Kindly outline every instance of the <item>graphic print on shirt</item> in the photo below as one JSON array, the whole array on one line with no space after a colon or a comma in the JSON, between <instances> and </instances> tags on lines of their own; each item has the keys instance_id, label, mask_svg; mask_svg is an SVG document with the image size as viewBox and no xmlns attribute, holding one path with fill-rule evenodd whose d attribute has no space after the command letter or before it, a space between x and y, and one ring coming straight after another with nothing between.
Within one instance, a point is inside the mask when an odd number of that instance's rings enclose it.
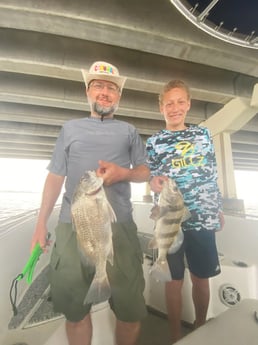
<instances>
[{"instance_id":1,"label":"graphic print on shirt","mask_svg":"<svg viewBox=\"0 0 258 345\"><path fill-rule=\"evenodd\" d=\"M207 128L193 125L182 131L176 131L162 130L148 139L147 144L148 162L151 170L151 174L155 176L164 175L169 177L175 180L183 195L185 203L192 215L191 219L183 224L189 229L193 227L198 230L206 229L213 230L220 227L218 216L218 211L221 206L221 198L217 183L217 169L214 149L211 136Z\"/></svg>"},{"instance_id":2,"label":"graphic print on shirt","mask_svg":"<svg viewBox=\"0 0 258 345\"><path fill-rule=\"evenodd\" d=\"M204 165L204 156L200 155L194 155L195 151L194 144L193 144L189 142L182 141L175 145L175 149L179 152L181 152L181 157L177 158L173 158L171 162L173 168L191 167L191 166L195 167Z\"/></svg>"}]
</instances>

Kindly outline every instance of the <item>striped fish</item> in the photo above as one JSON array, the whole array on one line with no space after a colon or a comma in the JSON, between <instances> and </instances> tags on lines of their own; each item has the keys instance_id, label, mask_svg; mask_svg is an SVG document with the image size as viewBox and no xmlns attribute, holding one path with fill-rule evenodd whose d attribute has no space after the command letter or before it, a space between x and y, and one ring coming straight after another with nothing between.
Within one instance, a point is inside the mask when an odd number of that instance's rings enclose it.
<instances>
[{"instance_id":1,"label":"striped fish","mask_svg":"<svg viewBox=\"0 0 258 345\"><path fill-rule=\"evenodd\" d=\"M149 249L158 249L158 256L151 269L151 274L158 280L167 281L171 279L166 258L168 253L174 253L181 247L183 240L183 233L181 229L181 223L190 217L190 213L184 204L183 197L174 180L169 178L168 180L164 181L163 188L159 196L158 204L152 208L150 218L155 221L154 236L149 245Z\"/></svg>"}]
</instances>

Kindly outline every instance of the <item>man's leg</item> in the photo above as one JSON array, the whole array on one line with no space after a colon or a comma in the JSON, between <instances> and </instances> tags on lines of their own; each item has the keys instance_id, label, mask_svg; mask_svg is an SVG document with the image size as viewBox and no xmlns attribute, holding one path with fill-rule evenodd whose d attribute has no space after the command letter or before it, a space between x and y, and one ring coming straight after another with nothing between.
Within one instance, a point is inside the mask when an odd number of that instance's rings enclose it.
<instances>
[{"instance_id":1,"label":"man's leg","mask_svg":"<svg viewBox=\"0 0 258 345\"><path fill-rule=\"evenodd\" d=\"M141 326L141 320L147 315L147 311L143 294L145 285L142 264L143 256L139 240L137 234L137 229L135 223L112 223L113 235L113 245L114 251L113 266L108 263L107 268L108 276L112 292L112 296L109 302L112 309L116 317L116 328L115 332L116 340L116 345L136 345Z\"/></svg>"},{"instance_id":2,"label":"man's leg","mask_svg":"<svg viewBox=\"0 0 258 345\"><path fill-rule=\"evenodd\" d=\"M206 321L207 313L209 304L210 294L209 283L209 279L204 279L196 277L195 275L191 274L192 286L192 295L195 311L195 318L196 316L195 324L195 328L197 328L204 324Z\"/></svg>"},{"instance_id":3,"label":"man's leg","mask_svg":"<svg viewBox=\"0 0 258 345\"><path fill-rule=\"evenodd\" d=\"M167 309L169 322L171 331L172 339L173 343L180 339L182 337L181 328L181 323L182 301L182 297L181 293L183 284L183 280L173 280L171 281L166 283L165 286L165 292Z\"/></svg>"},{"instance_id":4,"label":"man's leg","mask_svg":"<svg viewBox=\"0 0 258 345\"><path fill-rule=\"evenodd\" d=\"M90 314L88 314L83 320L78 322L74 322L66 321L66 331L69 344L70 345L91 345L92 333L92 324Z\"/></svg>"},{"instance_id":5,"label":"man's leg","mask_svg":"<svg viewBox=\"0 0 258 345\"><path fill-rule=\"evenodd\" d=\"M136 345L138 337L139 337L140 329L140 322L125 322L118 320L117 319L116 326L116 345Z\"/></svg>"}]
</instances>

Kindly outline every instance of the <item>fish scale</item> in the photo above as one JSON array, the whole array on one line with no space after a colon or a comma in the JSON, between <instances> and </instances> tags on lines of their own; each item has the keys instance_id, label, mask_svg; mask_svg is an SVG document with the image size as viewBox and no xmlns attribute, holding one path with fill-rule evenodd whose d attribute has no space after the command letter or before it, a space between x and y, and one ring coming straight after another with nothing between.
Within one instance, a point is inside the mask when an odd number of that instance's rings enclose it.
<instances>
[{"instance_id":1,"label":"fish scale","mask_svg":"<svg viewBox=\"0 0 258 345\"><path fill-rule=\"evenodd\" d=\"M103 186L103 182L102 178L96 176L95 171L87 171L81 178L74 194L71 208L73 227L77 235L78 248L82 264L86 267L95 267L95 275L84 300L84 304L89 303L97 304L106 300L111 296L111 291L106 271L106 264L108 260L113 265L113 256L112 233L111 222L116 221L116 216L106 196Z\"/></svg>"}]
</instances>

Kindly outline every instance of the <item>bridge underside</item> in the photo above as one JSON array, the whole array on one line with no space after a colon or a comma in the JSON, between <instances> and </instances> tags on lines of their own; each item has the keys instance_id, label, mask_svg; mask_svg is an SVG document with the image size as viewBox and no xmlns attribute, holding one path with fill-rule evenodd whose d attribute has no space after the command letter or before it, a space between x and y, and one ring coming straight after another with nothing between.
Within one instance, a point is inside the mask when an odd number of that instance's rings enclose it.
<instances>
[{"instance_id":1,"label":"bridge underside","mask_svg":"<svg viewBox=\"0 0 258 345\"><path fill-rule=\"evenodd\" d=\"M233 165L235 169L258 170L258 101L254 93L254 87L258 82L258 50L234 45L220 40L202 31L191 23L167 0L158 1L136 0L112 0L102 3L85 0L64 1L2 0L0 6L0 157L7 157L41 159L49 160L57 136L64 121L89 115L89 107L85 95L85 89L80 69L87 68L96 60L106 60L118 66L122 75L128 77L116 117L134 124L144 139L165 125L159 112L157 98L161 86L170 79L182 79L188 83L192 90L192 108L188 116L188 123L199 124L209 119L215 114L223 110L225 105L237 98L249 105L249 114L243 112L242 118L248 118L241 128L229 129L232 148Z\"/></svg>"}]
</instances>

